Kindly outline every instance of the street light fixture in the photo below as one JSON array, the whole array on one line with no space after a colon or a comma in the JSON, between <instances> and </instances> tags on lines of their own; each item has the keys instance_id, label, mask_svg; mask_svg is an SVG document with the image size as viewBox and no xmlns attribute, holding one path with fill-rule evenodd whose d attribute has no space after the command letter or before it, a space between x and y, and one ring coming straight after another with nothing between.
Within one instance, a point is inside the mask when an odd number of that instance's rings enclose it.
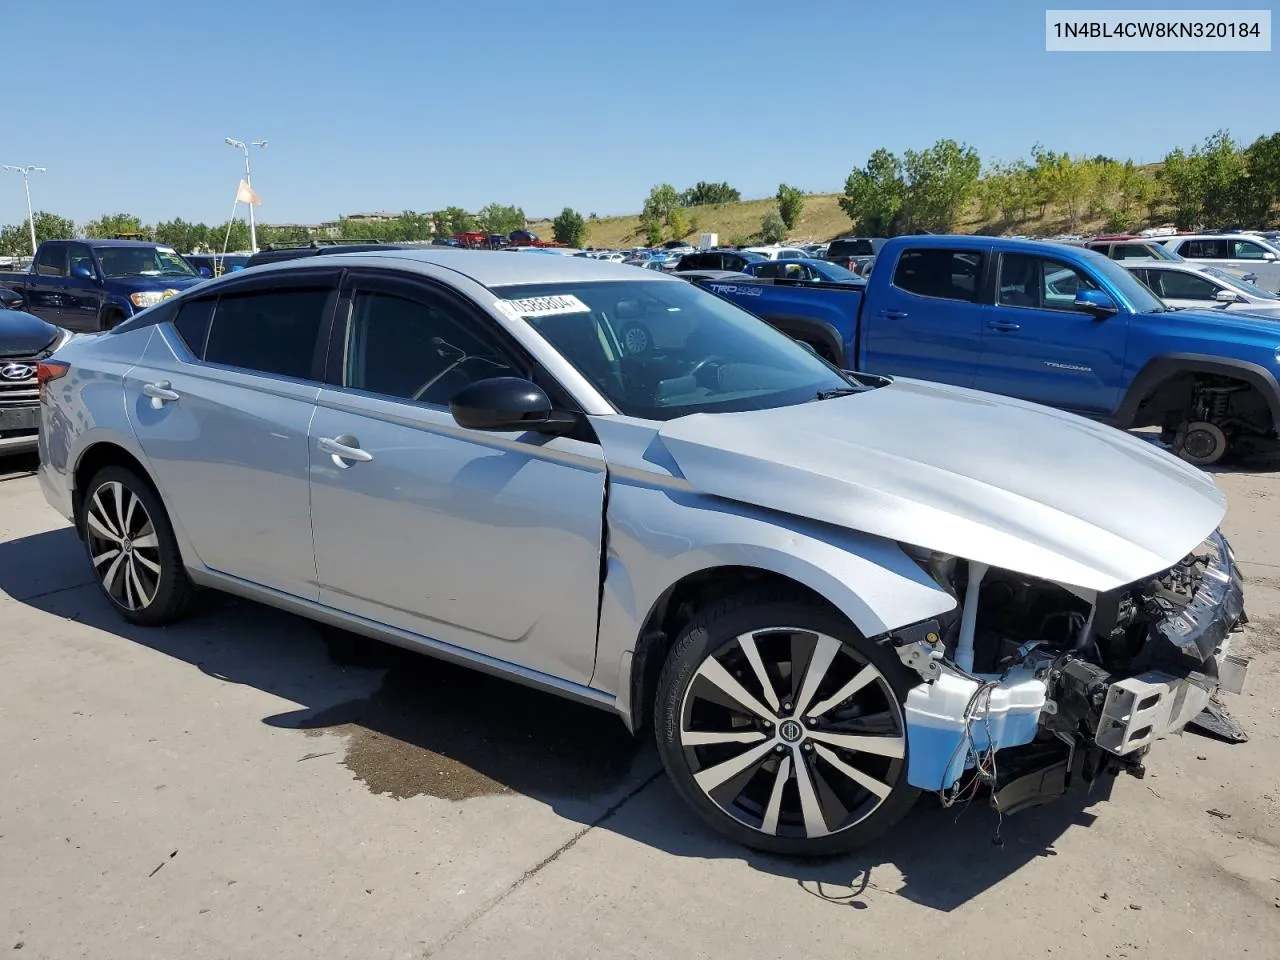
<instances>
[{"instance_id":1,"label":"street light fixture","mask_svg":"<svg viewBox=\"0 0 1280 960\"><path fill-rule=\"evenodd\" d=\"M261 148L267 148L267 140L252 141L248 144L244 141L234 138L226 137L223 142L242 151L245 159L245 182L252 189L249 149L249 145ZM253 203L247 204L249 211L249 223L251 239L251 250L257 252L255 219Z\"/></svg>"},{"instance_id":2,"label":"street light fixture","mask_svg":"<svg viewBox=\"0 0 1280 960\"><path fill-rule=\"evenodd\" d=\"M6 170L21 173L23 177L27 205L33 258L35 257L37 246L36 237L29 185L29 178L31 173L46 172L46 167L31 165L6 165L2 166Z\"/></svg>"}]
</instances>

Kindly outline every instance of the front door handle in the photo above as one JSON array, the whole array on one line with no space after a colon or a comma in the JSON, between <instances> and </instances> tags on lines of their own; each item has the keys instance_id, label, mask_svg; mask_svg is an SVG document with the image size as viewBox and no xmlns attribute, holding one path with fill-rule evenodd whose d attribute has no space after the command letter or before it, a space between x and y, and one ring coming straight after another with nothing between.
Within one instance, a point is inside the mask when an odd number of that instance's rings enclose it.
<instances>
[{"instance_id":1,"label":"front door handle","mask_svg":"<svg viewBox=\"0 0 1280 960\"><path fill-rule=\"evenodd\" d=\"M894 309L884 309L881 314L884 317L890 319L903 319L907 318L908 314L906 311Z\"/></svg>"},{"instance_id":2,"label":"front door handle","mask_svg":"<svg viewBox=\"0 0 1280 960\"><path fill-rule=\"evenodd\" d=\"M166 380L143 384L142 392L153 400L152 407L159 409L166 402L177 401L181 396L172 389L171 383Z\"/></svg>"},{"instance_id":3,"label":"front door handle","mask_svg":"<svg viewBox=\"0 0 1280 960\"><path fill-rule=\"evenodd\" d=\"M988 322L986 326L990 329L1003 332L1012 332L1020 329L1020 324L1010 321L1002 321L998 320Z\"/></svg>"},{"instance_id":4,"label":"front door handle","mask_svg":"<svg viewBox=\"0 0 1280 960\"><path fill-rule=\"evenodd\" d=\"M335 465L344 469L349 468L353 462L368 462L373 460L373 454L360 448L358 439L350 435L342 435L335 438L322 437L318 441L318 447L321 451L330 454Z\"/></svg>"}]
</instances>

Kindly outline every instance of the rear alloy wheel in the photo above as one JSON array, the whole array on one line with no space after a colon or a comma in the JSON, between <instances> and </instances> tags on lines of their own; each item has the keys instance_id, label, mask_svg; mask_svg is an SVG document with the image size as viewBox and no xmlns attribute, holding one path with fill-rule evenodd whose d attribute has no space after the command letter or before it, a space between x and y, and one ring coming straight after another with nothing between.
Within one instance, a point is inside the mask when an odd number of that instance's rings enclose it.
<instances>
[{"instance_id":1,"label":"rear alloy wheel","mask_svg":"<svg viewBox=\"0 0 1280 960\"><path fill-rule=\"evenodd\" d=\"M622 329L620 337L623 348L628 356L638 356L647 353L652 347L652 337L650 331L643 323L630 323Z\"/></svg>"},{"instance_id":2,"label":"rear alloy wheel","mask_svg":"<svg viewBox=\"0 0 1280 960\"><path fill-rule=\"evenodd\" d=\"M81 528L98 585L123 618L138 624L157 625L177 619L188 609L193 590L184 568L170 522L156 493L139 476L124 467L108 467L97 473L87 486L81 509Z\"/></svg>"},{"instance_id":3,"label":"rear alloy wheel","mask_svg":"<svg viewBox=\"0 0 1280 960\"><path fill-rule=\"evenodd\" d=\"M669 660L660 683L656 720L660 753L678 789L711 825L742 843L770 852L797 855L829 855L858 847L878 837L909 809L918 792L906 784L907 741L902 702L911 683L897 657L857 635L838 615L808 602L746 605L719 616L714 609L690 625Z\"/></svg>"},{"instance_id":4,"label":"rear alloy wheel","mask_svg":"<svg viewBox=\"0 0 1280 960\"><path fill-rule=\"evenodd\" d=\"M1223 430L1215 424L1205 421L1193 421L1181 425L1176 432L1173 442L1173 450L1176 455L1190 463L1203 466L1218 463L1225 455L1229 446L1229 441Z\"/></svg>"}]
</instances>

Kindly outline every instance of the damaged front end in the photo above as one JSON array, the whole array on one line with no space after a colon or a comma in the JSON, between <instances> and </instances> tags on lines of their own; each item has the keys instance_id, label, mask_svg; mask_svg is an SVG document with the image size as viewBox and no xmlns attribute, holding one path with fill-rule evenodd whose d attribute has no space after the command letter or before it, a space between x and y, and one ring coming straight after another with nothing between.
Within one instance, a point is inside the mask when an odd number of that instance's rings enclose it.
<instances>
[{"instance_id":1,"label":"damaged front end","mask_svg":"<svg viewBox=\"0 0 1280 960\"><path fill-rule=\"evenodd\" d=\"M1205 707L1218 688L1237 693L1244 677L1236 659L1225 672L1230 636L1244 625L1242 581L1227 541L1216 532L1179 563L1152 577L1103 593L1078 589L935 553L912 553L929 574L958 600L954 613L890 633L887 640L923 681L909 692L905 706L909 749L908 782L941 793L946 801L988 784L994 803L1005 813L1062 796L1072 785L1124 770L1141 777L1144 758L1154 740L1183 730Z\"/></svg>"}]
</instances>

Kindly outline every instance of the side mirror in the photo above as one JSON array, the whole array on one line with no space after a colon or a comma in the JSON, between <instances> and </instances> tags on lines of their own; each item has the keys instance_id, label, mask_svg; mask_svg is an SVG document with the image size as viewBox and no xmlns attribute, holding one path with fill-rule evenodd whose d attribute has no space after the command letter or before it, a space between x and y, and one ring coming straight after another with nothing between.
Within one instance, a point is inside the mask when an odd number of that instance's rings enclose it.
<instances>
[{"instance_id":1,"label":"side mirror","mask_svg":"<svg viewBox=\"0 0 1280 960\"><path fill-rule=\"evenodd\" d=\"M71 268L71 276L78 279L91 280L96 279L96 273L89 267L80 262Z\"/></svg>"},{"instance_id":2,"label":"side mirror","mask_svg":"<svg viewBox=\"0 0 1280 960\"><path fill-rule=\"evenodd\" d=\"M207 267L201 266L203 267L198 268L197 272L200 277L208 279L212 277L212 271Z\"/></svg>"},{"instance_id":3,"label":"side mirror","mask_svg":"<svg viewBox=\"0 0 1280 960\"><path fill-rule=\"evenodd\" d=\"M1235 292L1229 289L1218 289L1214 297L1215 301L1223 303L1230 303L1241 302L1242 298L1238 296Z\"/></svg>"},{"instance_id":4,"label":"side mirror","mask_svg":"<svg viewBox=\"0 0 1280 960\"><path fill-rule=\"evenodd\" d=\"M1099 319L1117 313L1118 309L1113 299L1105 291L1097 290L1082 289L1077 292L1072 305L1078 310L1091 313Z\"/></svg>"},{"instance_id":5,"label":"side mirror","mask_svg":"<svg viewBox=\"0 0 1280 960\"><path fill-rule=\"evenodd\" d=\"M568 431L576 422L576 417L569 414L559 414L553 411L551 401L543 389L530 381L515 377L496 377L475 382L461 389L450 402L451 414L458 424L467 429L498 432L535 430L554 433Z\"/></svg>"},{"instance_id":6,"label":"side mirror","mask_svg":"<svg viewBox=\"0 0 1280 960\"><path fill-rule=\"evenodd\" d=\"M1273 262L1277 260L1277 254L1273 252L1269 251L1264 251L1262 258L1265 261Z\"/></svg>"}]
</instances>

